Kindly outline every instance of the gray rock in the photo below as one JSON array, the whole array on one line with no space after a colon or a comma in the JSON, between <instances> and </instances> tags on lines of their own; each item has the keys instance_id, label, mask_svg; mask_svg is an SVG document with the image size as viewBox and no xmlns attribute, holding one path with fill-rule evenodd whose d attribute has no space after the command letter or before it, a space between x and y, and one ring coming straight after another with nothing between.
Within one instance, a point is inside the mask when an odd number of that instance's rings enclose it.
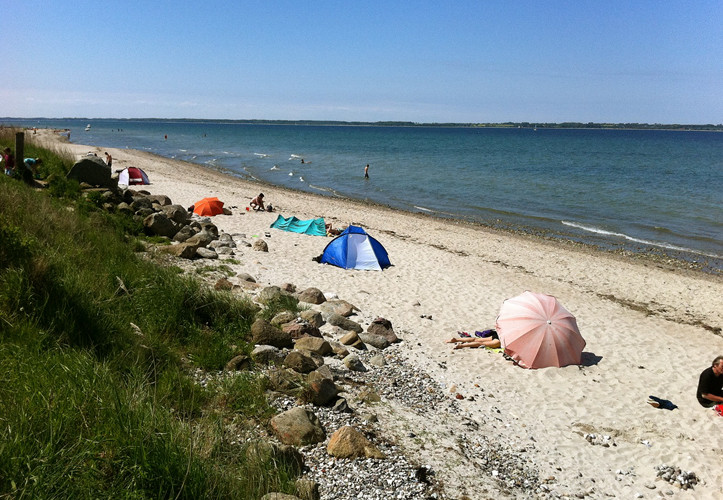
<instances>
[{"instance_id":1,"label":"gray rock","mask_svg":"<svg viewBox=\"0 0 723 500\"><path fill-rule=\"evenodd\" d=\"M268 252L268 244L263 240L258 240L254 241L253 246L253 250L255 251Z\"/></svg>"},{"instance_id":2,"label":"gray rock","mask_svg":"<svg viewBox=\"0 0 723 500\"><path fill-rule=\"evenodd\" d=\"M306 400L318 406L326 406L335 402L339 392L337 387L331 379L316 371L311 371L307 379L308 386L306 392Z\"/></svg>"},{"instance_id":3,"label":"gray rock","mask_svg":"<svg viewBox=\"0 0 723 500\"><path fill-rule=\"evenodd\" d=\"M228 371L245 371L250 370L251 366L251 360L248 356L244 355L238 355L233 358L226 364L225 369Z\"/></svg>"},{"instance_id":4,"label":"gray rock","mask_svg":"<svg viewBox=\"0 0 723 500\"><path fill-rule=\"evenodd\" d=\"M268 345L256 345L251 354L252 359L257 363L262 364L278 364L282 363L285 356L282 353L278 348Z\"/></svg>"},{"instance_id":5,"label":"gray rock","mask_svg":"<svg viewBox=\"0 0 723 500\"><path fill-rule=\"evenodd\" d=\"M358 309L347 301L336 299L332 300L328 300L320 305L320 309L323 314L335 313L345 317L348 317L354 314Z\"/></svg>"},{"instance_id":6,"label":"gray rock","mask_svg":"<svg viewBox=\"0 0 723 500\"><path fill-rule=\"evenodd\" d=\"M146 217L143 222L145 230L150 233L156 235L165 236L172 239L179 230L179 225L172 221L166 214L160 212L158 213L153 213Z\"/></svg>"},{"instance_id":7,"label":"gray rock","mask_svg":"<svg viewBox=\"0 0 723 500\"><path fill-rule=\"evenodd\" d=\"M372 366L382 367L386 365L386 360L382 354L378 354L369 359L369 364L374 365Z\"/></svg>"},{"instance_id":8,"label":"gray rock","mask_svg":"<svg viewBox=\"0 0 723 500\"><path fill-rule=\"evenodd\" d=\"M358 335L361 341L378 349L383 349L387 348L390 344L386 338L380 335L376 335L367 333L359 333Z\"/></svg>"},{"instance_id":9,"label":"gray rock","mask_svg":"<svg viewBox=\"0 0 723 500\"><path fill-rule=\"evenodd\" d=\"M366 372L367 368L363 364L361 360L356 354L351 354L346 357L343 360L344 365L351 371Z\"/></svg>"},{"instance_id":10,"label":"gray rock","mask_svg":"<svg viewBox=\"0 0 723 500\"><path fill-rule=\"evenodd\" d=\"M313 326L308 323L301 321L303 322L293 322L282 325L282 330L283 330L291 335L293 339L299 339L303 337L309 336L314 337L322 337L321 333L319 329Z\"/></svg>"},{"instance_id":11,"label":"gray rock","mask_svg":"<svg viewBox=\"0 0 723 500\"><path fill-rule=\"evenodd\" d=\"M296 315L289 311L282 311L272 318L270 322L273 325L279 327L284 324L289 323L296 320Z\"/></svg>"},{"instance_id":12,"label":"gray rock","mask_svg":"<svg viewBox=\"0 0 723 500\"><path fill-rule=\"evenodd\" d=\"M379 335L385 338L390 344L393 343L400 342L397 336L394 332L392 325L390 321L384 318L376 318L369 326L367 329L367 333L375 335Z\"/></svg>"},{"instance_id":13,"label":"gray rock","mask_svg":"<svg viewBox=\"0 0 723 500\"><path fill-rule=\"evenodd\" d=\"M312 309L308 309L300 312L299 314L300 318L313 326L318 328L323 326L324 322L321 313Z\"/></svg>"},{"instance_id":14,"label":"gray rock","mask_svg":"<svg viewBox=\"0 0 723 500\"><path fill-rule=\"evenodd\" d=\"M345 330L352 331L358 333L363 332L363 328L357 323L337 313L329 313L325 316L326 322L332 325L337 326Z\"/></svg>"},{"instance_id":15,"label":"gray rock","mask_svg":"<svg viewBox=\"0 0 723 500\"><path fill-rule=\"evenodd\" d=\"M301 292L298 297L300 302L304 302L314 304L321 304L325 302L326 298L320 289L311 287Z\"/></svg>"},{"instance_id":16,"label":"gray rock","mask_svg":"<svg viewBox=\"0 0 723 500\"><path fill-rule=\"evenodd\" d=\"M201 230L201 231L190 237L187 242L196 244L200 247L205 247L212 241L217 237L213 235L213 233L205 230Z\"/></svg>"},{"instance_id":17,"label":"gray rock","mask_svg":"<svg viewBox=\"0 0 723 500\"><path fill-rule=\"evenodd\" d=\"M322 356L326 356L332 354L333 350L329 342L319 337L311 337L307 336L307 337L298 338L295 343L295 349L300 350L304 350L316 353Z\"/></svg>"},{"instance_id":18,"label":"gray rock","mask_svg":"<svg viewBox=\"0 0 723 500\"><path fill-rule=\"evenodd\" d=\"M117 180L112 180L111 170L100 157L90 156L92 157L85 157L75 163L67 174L67 178L76 180L82 183L86 183L92 186L108 187L117 189Z\"/></svg>"},{"instance_id":19,"label":"gray rock","mask_svg":"<svg viewBox=\"0 0 723 500\"><path fill-rule=\"evenodd\" d=\"M194 230L189 226L187 225L180 228L178 232L174 235L173 239L174 241L183 242L187 241L191 237L195 234Z\"/></svg>"},{"instance_id":20,"label":"gray rock","mask_svg":"<svg viewBox=\"0 0 723 500\"><path fill-rule=\"evenodd\" d=\"M238 273L237 278L241 281L256 283L256 280L250 274L246 273Z\"/></svg>"},{"instance_id":21,"label":"gray rock","mask_svg":"<svg viewBox=\"0 0 723 500\"><path fill-rule=\"evenodd\" d=\"M291 335L273 326L264 319L259 318L252 324L251 331L253 342L258 345L269 345L280 348L292 348L293 344Z\"/></svg>"},{"instance_id":22,"label":"gray rock","mask_svg":"<svg viewBox=\"0 0 723 500\"><path fill-rule=\"evenodd\" d=\"M309 373L315 370L317 366L313 359L309 356L297 350L292 350L285 358L283 364L286 367L300 373Z\"/></svg>"},{"instance_id":23,"label":"gray rock","mask_svg":"<svg viewBox=\"0 0 723 500\"><path fill-rule=\"evenodd\" d=\"M161 206L168 206L173 205L169 197L165 195L161 194L156 194L154 195L148 195L147 197L149 201L153 204L157 204ZM184 212L186 211L184 208Z\"/></svg>"},{"instance_id":24,"label":"gray rock","mask_svg":"<svg viewBox=\"0 0 723 500\"><path fill-rule=\"evenodd\" d=\"M183 206L179 205L162 205L161 211L166 214L170 219L179 224L186 224L188 220L188 212Z\"/></svg>"},{"instance_id":25,"label":"gray rock","mask_svg":"<svg viewBox=\"0 0 723 500\"><path fill-rule=\"evenodd\" d=\"M207 259L218 259L218 254L215 250L203 247L199 247L196 252L199 257Z\"/></svg>"},{"instance_id":26,"label":"gray rock","mask_svg":"<svg viewBox=\"0 0 723 500\"><path fill-rule=\"evenodd\" d=\"M185 242L187 243L179 243L175 245L171 245L163 246L159 247L159 250L168 253L177 257L188 259L193 259L196 255L197 245Z\"/></svg>"},{"instance_id":27,"label":"gray rock","mask_svg":"<svg viewBox=\"0 0 723 500\"><path fill-rule=\"evenodd\" d=\"M314 413L302 407L296 407L273 417L270 422L271 428L282 443L297 446L301 445L314 444L325 440L326 434L317 417Z\"/></svg>"}]
</instances>

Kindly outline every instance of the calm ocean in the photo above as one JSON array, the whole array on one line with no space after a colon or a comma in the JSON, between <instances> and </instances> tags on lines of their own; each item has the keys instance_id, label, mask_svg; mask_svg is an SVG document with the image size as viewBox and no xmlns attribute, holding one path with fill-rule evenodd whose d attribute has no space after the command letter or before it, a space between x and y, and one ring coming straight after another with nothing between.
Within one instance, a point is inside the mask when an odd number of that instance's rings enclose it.
<instances>
[{"instance_id":1,"label":"calm ocean","mask_svg":"<svg viewBox=\"0 0 723 500\"><path fill-rule=\"evenodd\" d=\"M71 129L71 142L111 147L139 149L220 169L245 177L308 192L367 200L410 211L519 229L603 246L638 251L657 251L708 264L718 270L723 259L723 133L643 130L486 129L476 128L278 125L180 121L78 120L1 120L6 124ZM364 179L364 165L369 164L370 179Z\"/></svg>"}]
</instances>

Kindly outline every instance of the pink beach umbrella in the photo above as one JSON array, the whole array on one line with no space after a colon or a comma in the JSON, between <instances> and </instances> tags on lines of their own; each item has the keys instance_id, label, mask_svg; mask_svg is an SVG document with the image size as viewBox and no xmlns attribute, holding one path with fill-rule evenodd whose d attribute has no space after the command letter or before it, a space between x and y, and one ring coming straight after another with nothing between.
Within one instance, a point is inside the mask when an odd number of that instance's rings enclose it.
<instances>
[{"instance_id":1,"label":"pink beach umbrella","mask_svg":"<svg viewBox=\"0 0 723 500\"><path fill-rule=\"evenodd\" d=\"M562 367L568 365L581 363L582 351L586 344L580 333L574 316L553 296L526 291L520 295L504 301L496 322L496 327L502 346L507 354L522 366L526 368Z\"/></svg>"}]
</instances>

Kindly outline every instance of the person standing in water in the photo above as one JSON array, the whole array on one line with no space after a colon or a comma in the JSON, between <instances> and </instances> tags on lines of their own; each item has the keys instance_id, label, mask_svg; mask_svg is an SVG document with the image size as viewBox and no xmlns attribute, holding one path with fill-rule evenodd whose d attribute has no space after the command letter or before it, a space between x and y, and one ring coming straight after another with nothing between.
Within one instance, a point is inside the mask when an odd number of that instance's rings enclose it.
<instances>
[{"instance_id":1,"label":"person standing in water","mask_svg":"<svg viewBox=\"0 0 723 500\"><path fill-rule=\"evenodd\" d=\"M364 176L367 180L369 177L369 172L368 174L369 169L369 165L368 163L365 167L364 172Z\"/></svg>"}]
</instances>

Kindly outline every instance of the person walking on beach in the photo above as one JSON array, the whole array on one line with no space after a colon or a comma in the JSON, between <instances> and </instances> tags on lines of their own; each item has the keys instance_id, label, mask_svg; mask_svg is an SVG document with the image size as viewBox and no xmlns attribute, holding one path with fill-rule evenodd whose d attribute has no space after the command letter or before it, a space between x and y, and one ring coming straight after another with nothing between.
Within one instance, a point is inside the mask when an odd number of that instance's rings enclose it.
<instances>
[{"instance_id":1,"label":"person walking on beach","mask_svg":"<svg viewBox=\"0 0 723 500\"><path fill-rule=\"evenodd\" d=\"M112 156L107 152L105 152L106 162L108 166L108 167L112 167Z\"/></svg>"},{"instance_id":2,"label":"person walking on beach","mask_svg":"<svg viewBox=\"0 0 723 500\"><path fill-rule=\"evenodd\" d=\"M365 167L364 172L364 176L367 180L369 177L369 172L368 174L369 169L369 165L368 163Z\"/></svg>"},{"instance_id":3,"label":"person walking on beach","mask_svg":"<svg viewBox=\"0 0 723 500\"><path fill-rule=\"evenodd\" d=\"M718 356L713 360L712 365L703 371L700 376L696 395L699 402L703 407L709 408L718 405L723 404L723 356Z\"/></svg>"}]
</instances>

